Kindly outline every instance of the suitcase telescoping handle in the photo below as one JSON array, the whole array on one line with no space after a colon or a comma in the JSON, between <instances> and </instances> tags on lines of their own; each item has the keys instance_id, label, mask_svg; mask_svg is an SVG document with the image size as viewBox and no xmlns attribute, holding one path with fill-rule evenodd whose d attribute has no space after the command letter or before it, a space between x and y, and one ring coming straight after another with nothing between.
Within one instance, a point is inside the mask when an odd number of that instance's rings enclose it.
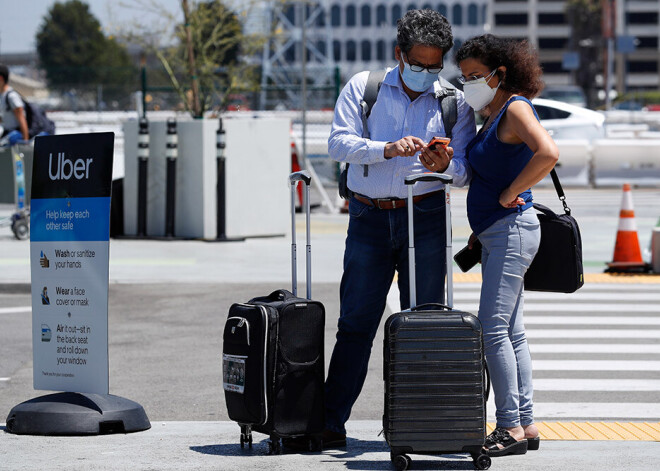
<instances>
[{"instance_id":1,"label":"suitcase telescoping handle","mask_svg":"<svg viewBox=\"0 0 660 471\"><path fill-rule=\"evenodd\" d=\"M416 182L422 181L426 182L439 181L444 185L445 196L446 220L446 234L447 298L447 304L451 309L453 302L452 266L450 262L452 259L452 245L450 195L449 185L453 182L452 177L446 174L432 173L423 173L406 176L404 181L408 188L408 205L409 251L410 309L416 308L416 284L415 261L414 230L413 203L413 187Z\"/></svg>"},{"instance_id":2,"label":"suitcase telescoping handle","mask_svg":"<svg viewBox=\"0 0 660 471\"><path fill-rule=\"evenodd\" d=\"M292 231L291 260L292 258L292 293L297 296L297 256L296 233L295 208L296 194L296 188L299 181L303 182L305 189L303 199L303 205L305 209L306 217L306 295L307 299L311 299L311 248L310 225L310 205L309 190L311 182L311 176L307 171L303 171L295 172L289 175L289 182L291 186L291 209Z\"/></svg>"}]
</instances>

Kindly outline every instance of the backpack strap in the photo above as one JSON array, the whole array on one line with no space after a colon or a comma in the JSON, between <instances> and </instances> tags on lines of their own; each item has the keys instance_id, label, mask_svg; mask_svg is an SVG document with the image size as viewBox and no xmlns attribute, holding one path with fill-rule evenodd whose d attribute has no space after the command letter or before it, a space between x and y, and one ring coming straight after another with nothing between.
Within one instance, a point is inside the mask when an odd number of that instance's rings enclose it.
<instances>
[{"instance_id":1,"label":"backpack strap","mask_svg":"<svg viewBox=\"0 0 660 471\"><path fill-rule=\"evenodd\" d=\"M363 137L369 138L369 132L367 122L367 120L377 99L378 94L383 81L387 72L386 70L382 69L381 70L371 71L369 73L362 100L360 103L362 113L361 114L363 126Z\"/></svg>"},{"instance_id":2,"label":"backpack strap","mask_svg":"<svg viewBox=\"0 0 660 471\"><path fill-rule=\"evenodd\" d=\"M380 88L387 72L387 70L381 69L382 70L370 71L369 73L363 97L360 103L361 113L361 117L363 128L362 137L369 139L370 137L367 120L377 99ZM368 177L368 165L364 165L364 176Z\"/></svg>"},{"instance_id":3,"label":"backpack strap","mask_svg":"<svg viewBox=\"0 0 660 471\"><path fill-rule=\"evenodd\" d=\"M436 93L436 97L439 101L441 110L444 129L446 137L452 138L452 134L453 128L456 123L458 117L456 92L456 88L449 82L440 76L439 81L442 87L440 92Z\"/></svg>"}]
</instances>

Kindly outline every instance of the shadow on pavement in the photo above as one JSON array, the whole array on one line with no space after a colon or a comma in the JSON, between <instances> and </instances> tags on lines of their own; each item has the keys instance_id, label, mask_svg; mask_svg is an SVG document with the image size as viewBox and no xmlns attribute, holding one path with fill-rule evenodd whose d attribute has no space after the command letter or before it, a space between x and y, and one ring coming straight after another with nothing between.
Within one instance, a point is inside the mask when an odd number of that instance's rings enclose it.
<instances>
[{"instance_id":1,"label":"shadow on pavement","mask_svg":"<svg viewBox=\"0 0 660 471\"><path fill-rule=\"evenodd\" d=\"M252 457L256 455L266 455L268 449L265 441L262 447L259 443L254 444L252 448L244 447L246 448L241 448L239 443L231 444L219 444L213 445L191 446L190 450L198 453L217 456Z\"/></svg>"},{"instance_id":2,"label":"shadow on pavement","mask_svg":"<svg viewBox=\"0 0 660 471\"><path fill-rule=\"evenodd\" d=\"M471 461L449 461L415 460L414 458L410 469L427 470L431 471L436 470L440 471L449 470L474 470L475 468ZM389 460L385 461L365 460L363 461L354 461L346 463L346 469L351 470L365 471L374 470L393 470L394 466Z\"/></svg>"},{"instance_id":3,"label":"shadow on pavement","mask_svg":"<svg viewBox=\"0 0 660 471\"><path fill-rule=\"evenodd\" d=\"M347 470L367 471L372 470L392 470L393 466L389 459L389 448L384 441L373 441L353 439L349 438L347 450L328 450L320 455L324 456L321 463L343 463ZM246 457L263 456L268 454L267 439L255 443L251 449L246 447L242 449L239 443L196 446L189 447L192 451L203 454L219 456ZM474 470L474 465L468 455L463 454L443 455L450 460L439 457L437 459L421 459L422 455L412 455L414 469L443 470ZM384 459L378 460L371 459L359 460L359 456L373 453L384 453ZM294 455L300 453L294 452L287 453L285 449L284 455ZM319 454L310 452L303 455Z\"/></svg>"}]
</instances>

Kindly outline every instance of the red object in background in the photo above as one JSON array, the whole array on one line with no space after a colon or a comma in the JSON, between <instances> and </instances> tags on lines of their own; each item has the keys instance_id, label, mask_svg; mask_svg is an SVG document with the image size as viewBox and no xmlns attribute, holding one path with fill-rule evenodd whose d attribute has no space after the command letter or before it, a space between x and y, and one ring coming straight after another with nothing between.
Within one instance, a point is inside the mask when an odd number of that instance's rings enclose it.
<instances>
[{"instance_id":1,"label":"red object in background","mask_svg":"<svg viewBox=\"0 0 660 471\"><path fill-rule=\"evenodd\" d=\"M250 111L249 102L245 95L237 94L232 94L227 97L227 105L226 107L227 111Z\"/></svg>"},{"instance_id":2,"label":"red object in background","mask_svg":"<svg viewBox=\"0 0 660 471\"><path fill-rule=\"evenodd\" d=\"M646 106L646 110L649 111L660 112L660 104L651 104Z\"/></svg>"},{"instance_id":3,"label":"red object in background","mask_svg":"<svg viewBox=\"0 0 660 471\"><path fill-rule=\"evenodd\" d=\"M297 147L292 137L291 142L291 165L292 173L300 171L301 167L298 158ZM302 191L302 185L297 185L298 203L298 207L301 208L303 199Z\"/></svg>"}]
</instances>

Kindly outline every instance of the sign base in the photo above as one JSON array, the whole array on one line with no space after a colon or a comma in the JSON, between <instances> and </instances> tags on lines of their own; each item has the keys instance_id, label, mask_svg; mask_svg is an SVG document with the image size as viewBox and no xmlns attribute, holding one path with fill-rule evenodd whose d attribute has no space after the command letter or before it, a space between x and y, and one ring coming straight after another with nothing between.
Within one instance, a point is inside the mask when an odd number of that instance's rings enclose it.
<instances>
[{"instance_id":1,"label":"sign base","mask_svg":"<svg viewBox=\"0 0 660 471\"><path fill-rule=\"evenodd\" d=\"M142 406L135 402L118 396L84 393L62 392L34 398L24 402L12 408L6 420L6 431L11 433L25 435L49 435L53 436L66 435L94 435L137 432L149 429L151 425Z\"/></svg>"}]
</instances>

